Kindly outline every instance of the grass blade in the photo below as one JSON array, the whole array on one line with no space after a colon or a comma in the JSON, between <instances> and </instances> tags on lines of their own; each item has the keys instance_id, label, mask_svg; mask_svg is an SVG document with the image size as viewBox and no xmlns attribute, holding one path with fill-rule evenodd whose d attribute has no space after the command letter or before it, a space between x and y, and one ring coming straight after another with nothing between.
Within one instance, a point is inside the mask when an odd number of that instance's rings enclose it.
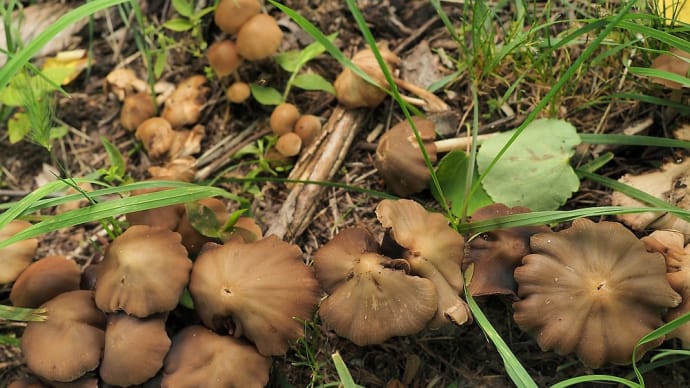
<instances>
[{"instance_id":1,"label":"grass blade","mask_svg":"<svg viewBox=\"0 0 690 388\"><path fill-rule=\"evenodd\" d=\"M690 149L690 142L686 141L652 136L616 134L599 134L583 133L579 135L583 143L594 144L621 145L666 147Z\"/></svg>"},{"instance_id":2,"label":"grass blade","mask_svg":"<svg viewBox=\"0 0 690 388\"><path fill-rule=\"evenodd\" d=\"M355 383L346 365L339 352L336 352L331 355L332 359L341 382L343 388L363 388L363 387Z\"/></svg>"},{"instance_id":3,"label":"grass blade","mask_svg":"<svg viewBox=\"0 0 690 388\"><path fill-rule=\"evenodd\" d=\"M580 376L564 380L551 386L551 388L563 388L571 386L578 384L590 383L595 382L608 382L621 384L631 388L641 388L641 385L627 379L610 375L588 375L586 376Z\"/></svg>"},{"instance_id":4,"label":"grass blade","mask_svg":"<svg viewBox=\"0 0 690 388\"><path fill-rule=\"evenodd\" d=\"M0 320L16 321L25 322L41 322L46 320L46 316L45 314L46 310L41 308L37 309L7 306L5 305L0 305Z\"/></svg>"}]
</instances>

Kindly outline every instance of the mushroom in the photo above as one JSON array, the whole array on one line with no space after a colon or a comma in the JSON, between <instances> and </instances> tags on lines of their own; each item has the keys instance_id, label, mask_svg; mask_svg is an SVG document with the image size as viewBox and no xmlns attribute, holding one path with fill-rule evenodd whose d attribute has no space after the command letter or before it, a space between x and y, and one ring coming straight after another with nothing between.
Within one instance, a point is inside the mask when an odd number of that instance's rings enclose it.
<instances>
[{"instance_id":1,"label":"mushroom","mask_svg":"<svg viewBox=\"0 0 690 388\"><path fill-rule=\"evenodd\" d=\"M301 260L301 251L297 246L283 242L274 235L248 244L234 239L216 248L205 250L196 258L188 287L196 310L204 325L215 330L223 330L236 337L244 336L254 343L261 354L267 356L285 354L290 343L304 336L303 321L309 320L319 299L318 284L311 271Z\"/></svg>"},{"instance_id":2,"label":"mushroom","mask_svg":"<svg viewBox=\"0 0 690 388\"><path fill-rule=\"evenodd\" d=\"M460 297L463 291L464 282L461 270L464 247L464 238L450 227L444 217L439 213L428 212L419 204L410 200L382 200L376 208L377 217L383 226L389 229L391 236L401 249L395 249L402 252L402 258L406 259L410 267L410 273L429 279L434 283L438 296L437 313L429 325L433 329L449 323L460 325L471 322L472 318L468 306Z\"/></svg>"},{"instance_id":3,"label":"mushroom","mask_svg":"<svg viewBox=\"0 0 690 388\"><path fill-rule=\"evenodd\" d=\"M141 141L148 155L153 159L160 159L167 155L173 142L175 136L171 124L163 118L155 117L143 121L137 128L135 134L135 138Z\"/></svg>"},{"instance_id":4,"label":"mushroom","mask_svg":"<svg viewBox=\"0 0 690 388\"><path fill-rule=\"evenodd\" d=\"M154 98L147 92L140 92L125 97L120 113L120 121L123 127L131 131L135 129L146 120L155 116L156 112L156 107Z\"/></svg>"},{"instance_id":5,"label":"mushroom","mask_svg":"<svg viewBox=\"0 0 690 388\"><path fill-rule=\"evenodd\" d=\"M38 240L35 238L20 241L0 249L0 284L4 284L9 283L15 280L25 268L29 266L38 248ZM4 241L27 228L31 226L31 223L20 220L13 220L0 229L0 241Z\"/></svg>"},{"instance_id":6,"label":"mushroom","mask_svg":"<svg viewBox=\"0 0 690 388\"><path fill-rule=\"evenodd\" d=\"M170 311L175 308L184 288L188 282L192 263L187 257L187 252L182 244L180 235L165 229L143 225L133 225L114 240L106 250L104 258L98 269L95 293L96 304L102 311L109 312L124 311L131 315L142 318L156 313Z\"/></svg>"},{"instance_id":7,"label":"mushroom","mask_svg":"<svg viewBox=\"0 0 690 388\"><path fill-rule=\"evenodd\" d=\"M666 267L662 254L646 252L644 244L631 232L619 223L602 221L597 224L584 218L573 221L571 228L556 232L538 233L531 237L530 243L533 253L523 257L523 264L514 271L520 300L514 304L514 319L521 329L535 335L542 351L552 350L563 355L575 352L585 365L597 368L608 362L619 364L630 364L635 344L645 335L663 324L661 317L665 309L677 306L682 299L670 286L666 276ZM661 343L662 337L639 348L638 356Z\"/></svg>"},{"instance_id":8,"label":"mushroom","mask_svg":"<svg viewBox=\"0 0 690 388\"><path fill-rule=\"evenodd\" d=\"M214 20L217 26L223 31L230 34L235 34L240 30L241 26L247 22L252 16L259 14L262 5L256 0L220 0L215 8Z\"/></svg>"},{"instance_id":9,"label":"mushroom","mask_svg":"<svg viewBox=\"0 0 690 388\"><path fill-rule=\"evenodd\" d=\"M303 146L309 146L318 136L322 128L321 122L318 117L310 114L306 114L301 116L295 123L293 128L293 132L301 138Z\"/></svg>"},{"instance_id":10,"label":"mushroom","mask_svg":"<svg viewBox=\"0 0 690 388\"><path fill-rule=\"evenodd\" d=\"M242 59L239 55L235 43L228 39L215 42L207 49L207 58L211 67L217 75L219 77L224 77L235 72L242 62Z\"/></svg>"},{"instance_id":11,"label":"mushroom","mask_svg":"<svg viewBox=\"0 0 690 388\"><path fill-rule=\"evenodd\" d=\"M245 102L251 94L251 90L248 84L244 82L235 82L229 86L226 92L227 99L232 103L236 103L237 104Z\"/></svg>"},{"instance_id":12,"label":"mushroom","mask_svg":"<svg viewBox=\"0 0 690 388\"><path fill-rule=\"evenodd\" d=\"M302 140L298 135L293 132L289 132L280 136L277 141L275 147L278 152L282 155L286 157L290 157L298 155L302 147Z\"/></svg>"},{"instance_id":13,"label":"mushroom","mask_svg":"<svg viewBox=\"0 0 690 388\"><path fill-rule=\"evenodd\" d=\"M109 315L105 335L105 345L103 358L99 371L101 377L106 383L119 386L129 386L143 383L157 374L163 365L163 361L171 345L171 341L166 333L164 316L155 316L144 319L135 318L124 313Z\"/></svg>"},{"instance_id":14,"label":"mushroom","mask_svg":"<svg viewBox=\"0 0 690 388\"><path fill-rule=\"evenodd\" d=\"M92 291L78 290L61 294L41 306L46 309L47 320L43 322L29 322L21 339L21 347L28 366L36 375L48 380L63 382L73 381L98 367L103 350L105 338L104 329L106 322L106 316L95 307Z\"/></svg>"},{"instance_id":15,"label":"mushroom","mask_svg":"<svg viewBox=\"0 0 690 388\"><path fill-rule=\"evenodd\" d=\"M130 225L145 225L164 228L172 231L176 229L185 211L184 205L178 204L134 212L127 213L125 216L127 221ZM169 189L164 187L156 187L137 190L132 190L132 195L139 195L161 191Z\"/></svg>"},{"instance_id":16,"label":"mushroom","mask_svg":"<svg viewBox=\"0 0 690 388\"><path fill-rule=\"evenodd\" d=\"M282 40L283 34L274 18L269 15L260 13L253 16L241 26L237 36L237 50L241 56L250 61L256 61L268 58L276 54L280 46Z\"/></svg>"},{"instance_id":17,"label":"mushroom","mask_svg":"<svg viewBox=\"0 0 690 388\"><path fill-rule=\"evenodd\" d=\"M690 73L690 53L677 48L671 48L668 53L663 53L656 57L651 63L650 68L667 72L682 76L683 77L688 77ZM651 80L656 83L671 89L680 89L684 87L684 85L668 79L659 77L651 77Z\"/></svg>"},{"instance_id":18,"label":"mushroom","mask_svg":"<svg viewBox=\"0 0 690 388\"><path fill-rule=\"evenodd\" d=\"M321 303L319 313L325 325L333 329L337 334L346 338L360 346L382 343L391 337L415 334L422 330L435 314L437 303L436 290L431 280L408 275L409 265L403 260L394 260L378 254L379 247L374 238L367 230L359 228L350 228L342 231L314 254L314 266L317 279L329 296Z\"/></svg>"},{"instance_id":19,"label":"mushroom","mask_svg":"<svg viewBox=\"0 0 690 388\"><path fill-rule=\"evenodd\" d=\"M186 156L173 159L162 166L150 166L147 170L151 175L153 180L169 180L187 182L191 182L194 178L196 171L196 158L189 156Z\"/></svg>"},{"instance_id":20,"label":"mushroom","mask_svg":"<svg viewBox=\"0 0 690 388\"><path fill-rule=\"evenodd\" d=\"M22 272L13 285L10 295L10 300L14 306L35 308L64 292L79 290L80 282L80 269L76 262L63 256L49 256L35 262L30 265Z\"/></svg>"},{"instance_id":21,"label":"mushroom","mask_svg":"<svg viewBox=\"0 0 690 388\"><path fill-rule=\"evenodd\" d=\"M273 133L280 136L286 133L292 132L295 124L300 117L300 113L295 105L290 103L281 103L275 107L270 117L270 126Z\"/></svg>"},{"instance_id":22,"label":"mushroom","mask_svg":"<svg viewBox=\"0 0 690 388\"><path fill-rule=\"evenodd\" d=\"M241 339L218 335L200 325L187 326L172 339L172 347L165 360L163 377L161 388L192 388L206 386L233 388L260 388L265 386L269 381L270 358L265 357L258 353L255 347Z\"/></svg>"},{"instance_id":23,"label":"mushroom","mask_svg":"<svg viewBox=\"0 0 690 388\"><path fill-rule=\"evenodd\" d=\"M12 381L6 388L50 388L49 386L44 384L38 380L34 378L29 377L25 377Z\"/></svg>"},{"instance_id":24,"label":"mushroom","mask_svg":"<svg viewBox=\"0 0 690 388\"><path fill-rule=\"evenodd\" d=\"M463 262L463 269L473 265L472 278L466 289L474 296L499 294L517 297L517 286L513 274L516 267L520 265L524 256L530 253L530 237L537 233L551 231L547 226L526 226L511 228L500 228L479 235L469 242ZM520 206L510 208L503 204L492 204L475 211L471 217L472 221L479 221L491 219L497 217L530 212L528 208Z\"/></svg>"},{"instance_id":25,"label":"mushroom","mask_svg":"<svg viewBox=\"0 0 690 388\"><path fill-rule=\"evenodd\" d=\"M198 122L200 118L202 109L210 89L205 86L207 79L202 75L194 75L182 81L166 101L162 114L162 118L166 119L174 128L178 128Z\"/></svg>"}]
</instances>

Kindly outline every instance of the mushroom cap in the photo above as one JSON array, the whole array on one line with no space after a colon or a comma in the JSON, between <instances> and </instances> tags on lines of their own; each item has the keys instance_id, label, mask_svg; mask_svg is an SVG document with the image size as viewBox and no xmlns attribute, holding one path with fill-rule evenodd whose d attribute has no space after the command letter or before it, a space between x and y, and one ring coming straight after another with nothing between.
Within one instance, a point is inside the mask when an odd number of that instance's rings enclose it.
<instances>
[{"instance_id":1,"label":"mushroom cap","mask_svg":"<svg viewBox=\"0 0 690 388\"><path fill-rule=\"evenodd\" d=\"M29 322L21 339L21 347L28 366L35 374L48 380L67 382L75 380L98 367L103 350L105 338L104 329L106 322L105 314L98 310L94 303L92 291L78 290L61 294L41 306L46 309L47 320L43 322Z\"/></svg>"},{"instance_id":2,"label":"mushroom cap","mask_svg":"<svg viewBox=\"0 0 690 388\"><path fill-rule=\"evenodd\" d=\"M242 58L240 57L234 42L228 39L215 42L207 49L206 55L211 67L219 77L224 77L235 72L242 62Z\"/></svg>"},{"instance_id":3,"label":"mushroom cap","mask_svg":"<svg viewBox=\"0 0 690 388\"><path fill-rule=\"evenodd\" d=\"M672 48L669 50L671 54L663 53L656 57L651 63L650 68L669 72L685 77L688 77L690 70L690 53L676 48ZM668 88L675 89L682 89L684 85L664 78L651 77L651 80Z\"/></svg>"},{"instance_id":4,"label":"mushroom cap","mask_svg":"<svg viewBox=\"0 0 690 388\"><path fill-rule=\"evenodd\" d=\"M191 156L185 156L183 157L176 158L161 166L151 166L146 170L150 173L153 180L169 180L187 182L193 181L196 171L196 159ZM173 208L178 205L171 205ZM173 216L174 212L170 215Z\"/></svg>"},{"instance_id":5,"label":"mushroom cap","mask_svg":"<svg viewBox=\"0 0 690 388\"><path fill-rule=\"evenodd\" d=\"M305 114L300 117L295 123L293 129L294 133L298 135L301 139L303 144L306 146L310 145L318 136L322 128L322 125L320 120L317 116L309 114Z\"/></svg>"},{"instance_id":6,"label":"mushroom cap","mask_svg":"<svg viewBox=\"0 0 690 388\"><path fill-rule=\"evenodd\" d=\"M302 146L302 140L298 135L293 132L289 132L279 136L278 141L277 140L275 147L278 152L282 155L286 157L290 157L298 155L301 150Z\"/></svg>"},{"instance_id":7,"label":"mushroom cap","mask_svg":"<svg viewBox=\"0 0 690 388\"><path fill-rule=\"evenodd\" d=\"M79 265L74 261L62 256L49 256L35 262L30 265L22 272L13 285L10 295L10 300L14 306L36 308L49 300L62 293L70 291L79 290L80 286L80 279L81 275Z\"/></svg>"},{"instance_id":8,"label":"mushroom cap","mask_svg":"<svg viewBox=\"0 0 690 388\"><path fill-rule=\"evenodd\" d=\"M302 321L309 320L320 297L318 284L311 271L302 261L300 249L296 245L285 243L273 235L263 239L249 243L232 240L219 247L203 251L196 259L192 272L189 288L196 310L202 321L207 327L217 330L225 330L236 337L244 336L254 343L261 354L268 356L285 354L290 342L302 337L304 333Z\"/></svg>"},{"instance_id":9,"label":"mushroom cap","mask_svg":"<svg viewBox=\"0 0 690 388\"><path fill-rule=\"evenodd\" d=\"M268 383L271 360L259 354L255 347L241 339L219 335L200 325L187 326L172 339L172 347L165 361L164 372L161 388L193 388L205 386L209 386L210 382L214 382L214 387L237 388L262 388Z\"/></svg>"},{"instance_id":10,"label":"mushroom cap","mask_svg":"<svg viewBox=\"0 0 690 388\"><path fill-rule=\"evenodd\" d=\"M178 204L134 212L126 213L126 219L131 226L138 225L145 225L172 230L176 229L185 211L184 205ZM131 191L131 195L139 195L166 190L169 188L161 187L157 187Z\"/></svg>"},{"instance_id":11,"label":"mushroom cap","mask_svg":"<svg viewBox=\"0 0 690 388\"><path fill-rule=\"evenodd\" d=\"M517 284L514 279L514 269L520 265L524 256L530 253L529 241L531 236L537 233L551 231L547 226L527 226L512 228L498 229L483 233L469 242L463 262L463 268L473 265L472 279L467 288L473 296L490 295L495 294L517 296ZM530 208L519 206L510 208L503 204L493 204L476 210L472 216L472 221L478 221L490 219L497 217L530 212Z\"/></svg>"},{"instance_id":12,"label":"mushroom cap","mask_svg":"<svg viewBox=\"0 0 690 388\"><path fill-rule=\"evenodd\" d=\"M123 127L131 131L135 129L146 120L155 116L156 110L153 97L147 92L140 92L125 97L120 113L120 121Z\"/></svg>"},{"instance_id":13,"label":"mushroom cap","mask_svg":"<svg viewBox=\"0 0 690 388\"><path fill-rule=\"evenodd\" d=\"M357 75L348 68L345 68L337 77L334 83L334 87L336 91L336 97L339 103L348 108L368 107L372 108L377 106L385 99L386 95L385 89L388 89L388 83L380 67L372 50L368 48L356 53L352 58L352 62L379 84L377 85L372 85ZM400 58L390 51L386 44L378 44L378 49L392 74L393 74L400 64Z\"/></svg>"},{"instance_id":14,"label":"mushroom cap","mask_svg":"<svg viewBox=\"0 0 690 388\"><path fill-rule=\"evenodd\" d=\"M38 247L38 240L35 238L23 240L0 249L0 278L0 284L5 284L16 280L22 271L31 264L32 259L36 252ZM31 226L29 222L18 220L13 220L0 230L0 241L3 241Z\"/></svg>"},{"instance_id":15,"label":"mushroom cap","mask_svg":"<svg viewBox=\"0 0 690 388\"><path fill-rule=\"evenodd\" d=\"M129 228L114 240L107 249L103 260L98 269L95 293L96 303L100 309L106 312L124 311L137 317L145 317L156 313L170 311L174 309L188 281L192 263L188 258L179 234L165 229L140 225L136 225Z\"/></svg>"},{"instance_id":16,"label":"mushroom cap","mask_svg":"<svg viewBox=\"0 0 690 388\"><path fill-rule=\"evenodd\" d=\"M135 136L136 139L141 141L149 157L153 159L160 159L168 154L174 138L174 132L171 125L166 119L158 117L155 117L144 120L136 129Z\"/></svg>"},{"instance_id":17,"label":"mushroom cap","mask_svg":"<svg viewBox=\"0 0 690 388\"><path fill-rule=\"evenodd\" d=\"M235 34L240 30L241 26L249 20L253 16L260 13L261 5L258 0L220 0L215 8L214 20L217 26L223 31L230 34Z\"/></svg>"},{"instance_id":18,"label":"mushroom cap","mask_svg":"<svg viewBox=\"0 0 690 388\"><path fill-rule=\"evenodd\" d=\"M165 119L171 124L173 128L178 128L197 123L200 118L202 109L206 101L210 89L206 86L207 80L203 75L194 75L179 83L177 87L166 101L163 109L162 116Z\"/></svg>"},{"instance_id":19,"label":"mushroom cap","mask_svg":"<svg viewBox=\"0 0 690 388\"><path fill-rule=\"evenodd\" d=\"M123 313L109 315L105 335L105 346L103 358L99 371L101 377L106 383L119 386L129 386L143 383L158 373L162 367L164 359L171 345L171 341L166 332L164 316L156 316L144 319L135 318Z\"/></svg>"},{"instance_id":20,"label":"mushroom cap","mask_svg":"<svg viewBox=\"0 0 690 388\"><path fill-rule=\"evenodd\" d=\"M237 37L237 50L241 56L250 61L256 61L268 58L276 54L281 44L283 34L274 18L267 14L260 13L253 16L240 28Z\"/></svg>"},{"instance_id":21,"label":"mushroom cap","mask_svg":"<svg viewBox=\"0 0 690 388\"><path fill-rule=\"evenodd\" d=\"M230 85L226 91L226 95L228 100L233 103L242 103L248 99L251 94L251 90L249 85L244 82L235 82L231 85Z\"/></svg>"},{"instance_id":22,"label":"mushroom cap","mask_svg":"<svg viewBox=\"0 0 690 388\"><path fill-rule=\"evenodd\" d=\"M662 325L661 315L664 310L680 304L680 297L670 286L666 278L666 267L662 254L646 252L643 242L619 223L605 222L595 223L586 219L577 219L569 229L558 232L539 233L531 237L531 248L534 253L524 257L523 264L515 270L515 278L518 283L518 296L522 299L514 304L514 319L521 329L535 334L542 350L553 350L560 354L575 352L585 365L596 368L607 362L626 364L631 362L633 348L640 338ZM647 350L660 344L663 338L641 347L639 357Z\"/></svg>"},{"instance_id":23,"label":"mushroom cap","mask_svg":"<svg viewBox=\"0 0 690 388\"><path fill-rule=\"evenodd\" d=\"M34 378L29 377L25 377L12 381L6 388L50 388L49 386L44 384L38 380Z\"/></svg>"},{"instance_id":24,"label":"mushroom cap","mask_svg":"<svg viewBox=\"0 0 690 388\"><path fill-rule=\"evenodd\" d=\"M393 127L382 136L378 144L374 160L375 166L384 180L389 191L398 196L407 196L427 189L431 175L420 150L415 136L408 121L404 120ZM411 117L423 141L429 157L432 163L436 162L436 148L433 142L435 138L434 123L430 120L418 117Z\"/></svg>"},{"instance_id":25,"label":"mushroom cap","mask_svg":"<svg viewBox=\"0 0 690 388\"><path fill-rule=\"evenodd\" d=\"M300 117L300 113L298 109L294 104L288 103L281 103L275 107L270 117L270 126L274 134L278 135L282 135L286 133L292 132L295 124Z\"/></svg>"}]
</instances>

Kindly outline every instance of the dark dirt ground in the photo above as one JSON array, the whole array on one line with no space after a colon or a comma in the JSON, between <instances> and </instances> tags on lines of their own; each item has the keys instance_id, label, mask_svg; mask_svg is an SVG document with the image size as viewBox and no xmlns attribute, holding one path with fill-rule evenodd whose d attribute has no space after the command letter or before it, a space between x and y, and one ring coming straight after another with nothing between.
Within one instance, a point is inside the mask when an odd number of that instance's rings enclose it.
<instances>
[{"instance_id":1,"label":"dark dirt ground","mask_svg":"<svg viewBox=\"0 0 690 388\"><path fill-rule=\"evenodd\" d=\"M297 344L285 357L274 357L270 387L308 386L311 381L321 384L339 380L329 356L339 350L357 383L367 387L382 387L395 378L410 387L446 387L455 382L459 387L495 387L512 386L498 353L476 324L420 333L415 336L391 339L382 345L359 347L316 326L309 327L305 343ZM125 60L143 76L142 63L130 33L122 43L122 52L116 56L106 38L114 33L98 23L93 44L97 59L88 76L84 73L67 88L72 98L59 97L56 116L73 129L56 147L55 154L75 177L105 166L107 161L98 137L105 136L125 154L135 146L134 137L118 123L120 102L103 88L104 76ZM608 94L618 85L621 68L612 64L592 70L585 69L554 110L560 118L567 119L583 132L593 132L601 122L603 133L615 133L637 121L651 116L650 135L663 136L671 122L662 108L638 102L620 100L583 105ZM421 44L453 54L456 47L430 5L423 1L367 0L358 2L376 38L387 41L403 59ZM633 370L626 366L590 370L572 356L561 356L541 351L530 336L520 331L512 321L510 300L483 298L478 301L491 322L540 387L574 376L597 373L627 376ZM379 201L369 195L330 187L320 199L319 211L306 231L294 239L307 257L344 228L361 224L382 235L373 210ZM508 101L516 116L508 120L500 110L489 110L487 101L501 96L511 82L526 70L518 63L507 63L499 69L504 81L492 77L480 88L480 126L502 129L514 127L550 88L539 75L528 76L520 96ZM52 160L42 148L25 141L11 146L3 130L0 140L1 202L14 201L36 187L36 178ZM208 133L202 144L202 151L226 136L254 124L265 129L271 109L254 102L232 107L224 101L222 81L211 81L212 92L201 119ZM383 192L383 183L373 171L372 144L365 139L376 126L398 122L402 116L390 99L369 114L336 179L341 182ZM314 23L325 33L339 32L336 44L349 55L363 46L362 38L343 1L294 0L284 2ZM100 255L106 238L91 238L101 229L96 225L85 225L48 234L41 239L38 257L61 253L83 264ZM616 157L602 173L613 178L645 168L660 159L680 156L669 149L622 149L616 150ZM250 197L260 224L267 230L287 191L283 184L260 183L263 196ZM659 368L644 375L649 386L681 387L690 385L690 366L686 362ZM191 74L203 74L206 59L176 51L162 78L174 83ZM328 119L337 102L323 93L294 90L290 98L303 111ZM254 82L262 80L281 89L288 75L269 60L241 68L241 78ZM471 100L467 77L462 77L440 95L460 115L471 121ZM28 373L18 347L11 345L0 346L0 383ZM585 181L564 209L608 204L607 189ZM288 18L269 6L267 10L278 18L287 35L282 50L301 48L309 40ZM332 81L341 69L335 60L324 55L309 64L310 69ZM142 152L133 152L128 161L130 175L143 180L149 162ZM619 91L644 90L662 97L665 92L643 80L628 76ZM151 0L146 16L163 22L172 16L167 0ZM567 66L583 47L574 46L556 53L556 66ZM210 43L220 34L207 16L204 37ZM0 331L20 335L22 324L1 323ZM240 185L221 178L217 184L233 192L242 193ZM462 6L449 2L444 6L451 18L460 16ZM428 192L413 197L429 207L436 206ZM8 304L9 285L0 290L1 303ZM315 371L304 362L307 352L314 358ZM451 71L439 62L437 69L443 76ZM667 342L663 347L676 348L679 343Z\"/></svg>"}]
</instances>

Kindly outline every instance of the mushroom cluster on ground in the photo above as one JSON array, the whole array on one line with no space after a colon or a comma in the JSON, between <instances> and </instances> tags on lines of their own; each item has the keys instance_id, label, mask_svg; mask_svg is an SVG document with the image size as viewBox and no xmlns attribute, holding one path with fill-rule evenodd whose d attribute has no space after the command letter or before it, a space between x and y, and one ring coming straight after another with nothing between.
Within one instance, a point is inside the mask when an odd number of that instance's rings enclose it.
<instances>
[{"instance_id":1,"label":"mushroom cluster on ground","mask_svg":"<svg viewBox=\"0 0 690 388\"><path fill-rule=\"evenodd\" d=\"M322 125L318 117L308 114L302 115L294 104L288 103L282 103L275 107L270 117L270 127L272 131L278 138L275 148L282 156L289 157L297 156L301 150L310 145L320 133Z\"/></svg>"}]
</instances>

